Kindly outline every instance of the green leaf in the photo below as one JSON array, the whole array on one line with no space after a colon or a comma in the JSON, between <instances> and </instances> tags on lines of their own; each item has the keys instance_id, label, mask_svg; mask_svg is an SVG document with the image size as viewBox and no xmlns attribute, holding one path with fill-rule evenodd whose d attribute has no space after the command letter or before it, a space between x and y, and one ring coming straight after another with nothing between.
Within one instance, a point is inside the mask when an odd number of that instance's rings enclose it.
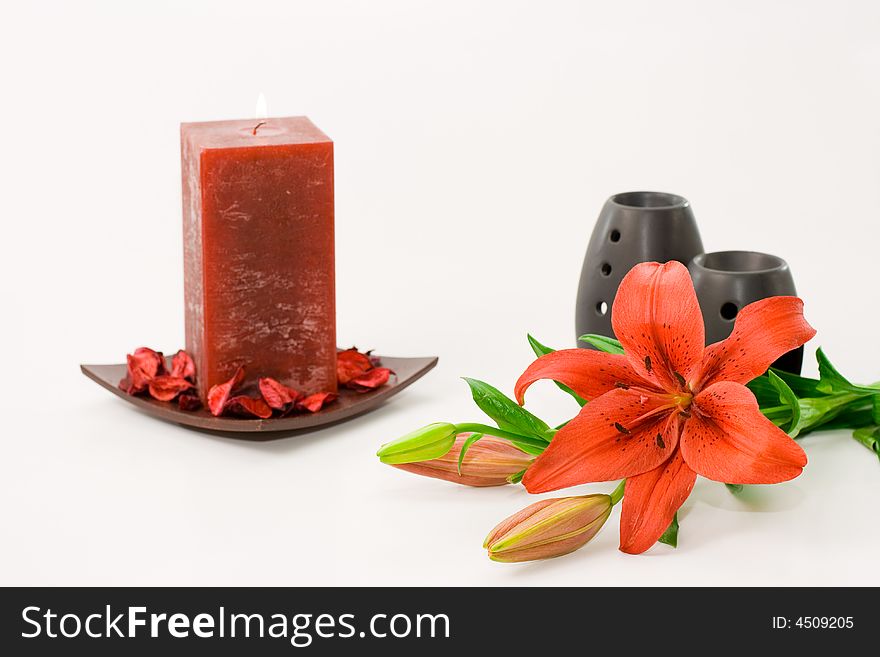
<instances>
[{"instance_id":1,"label":"green leaf","mask_svg":"<svg viewBox=\"0 0 880 657\"><path fill-rule=\"evenodd\" d=\"M658 540L658 542L669 545L674 548L677 547L677 541L679 526L676 512L671 523Z\"/></svg>"},{"instance_id":2,"label":"green leaf","mask_svg":"<svg viewBox=\"0 0 880 657\"><path fill-rule=\"evenodd\" d=\"M817 388L820 392L826 393L847 392L853 392L861 394L877 394L880 390L869 386L862 386L854 384L844 377L839 372L826 356L821 348L818 348L816 354L819 367L820 379Z\"/></svg>"},{"instance_id":3,"label":"green leaf","mask_svg":"<svg viewBox=\"0 0 880 657\"><path fill-rule=\"evenodd\" d=\"M861 399L847 406L835 416L812 427L809 430L821 429L822 430L845 429L855 429L864 427L875 424L880 424L874 417L872 405L863 399ZM801 430L800 436L803 436L809 429L805 428Z\"/></svg>"},{"instance_id":4,"label":"green leaf","mask_svg":"<svg viewBox=\"0 0 880 657\"><path fill-rule=\"evenodd\" d=\"M458 474L461 475L461 469L464 457L471 446L476 442L482 438L484 434L480 433L473 433L467 438L462 446L458 459L457 466Z\"/></svg>"},{"instance_id":5,"label":"green leaf","mask_svg":"<svg viewBox=\"0 0 880 657\"><path fill-rule=\"evenodd\" d=\"M768 372L769 381L777 391L780 401L791 408L792 416L788 426L788 433L793 439L797 436L801 428L801 409L798 398L785 381L772 371Z\"/></svg>"},{"instance_id":6,"label":"green leaf","mask_svg":"<svg viewBox=\"0 0 880 657\"><path fill-rule=\"evenodd\" d=\"M876 424L880 425L880 394L872 396L872 416L873 420Z\"/></svg>"},{"instance_id":7,"label":"green leaf","mask_svg":"<svg viewBox=\"0 0 880 657\"><path fill-rule=\"evenodd\" d=\"M819 380L802 376L774 368L770 368L769 372L773 373L784 381L798 397L811 397L820 396L822 393L818 390Z\"/></svg>"},{"instance_id":8,"label":"green leaf","mask_svg":"<svg viewBox=\"0 0 880 657\"><path fill-rule=\"evenodd\" d=\"M546 346L541 343L530 334L527 334L527 339L531 347L534 352L538 357L546 355L555 351L555 349Z\"/></svg>"},{"instance_id":9,"label":"green leaf","mask_svg":"<svg viewBox=\"0 0 880 657\"><path fill-rule=\"evenodd\" d=\"M742 493L743 489L743 484L732 484L726 483L725 485L730 492L734 494Z\"/></svg>"},{"instance_id":10,"label":"green leaf","mask_svg":"<svg viewBox=\"0 0 880 657\"><path fill-rule=\"evenodd\" d=\"M623 354L624 352L620 342L613 338L595 334L588 334L580 336L579 340L588 343L601 351L614 354Z\"/></svg>"},{"instance_id":11,"label":"green leaf","mask_svg":"<svg viewBox=\"0 0 880 657\"><path fill-rule=\"evenodd\" d=\"M531 347L536 355L539 357L554 352L555 350L544 345L538 341L528 333L527 338ZM582 407L588 402L581 397L572 389L559 381L554 381L555 384L562 390L573 397L578 404Z\"/></svg>"},{"instance_id":12,"label":"green leaf","mask_svg":"<svg viewBox=\"0 0 880 657\"><path fill-rule=\"evenodd\" d=\"M854 431L853 436L856 440L872 451L880 458L880 427L876 426L872 426L870 427L861 428Z\"/></svg>"},{"instance_id":13,"label":"green leaf","mask_svg":"<svg viewBox=\"0 0 880 657\"><path fill-rule=\"evenodd\" d=\"M820 377L820 381L817 387L820 391L828 394L843 390L845 391L850 389L851 383L844 377L839 372L826 356L820 346L816 353L816 357L818 364Z\"/></svg>"},{"instance_id":14,"label":"green leaf","mask_svg":"<svg viewBox=\"0 0 880 657\"><path fill-rule=\"evenodd\" d=\"M799 400L800 416L800 420L799 435L811 430L819 428L839 416L847 406L841 403L836 396L827 396L825 397L807 398Z\"/></svg>"},{"instance_id":15,"label":"green leaf","mask_svg":"<svg viewBox=\"0 0 880 657\"><path fill-rule=\"evenodd\" d=\"M822 429L823 431L831 429L857 429L874 424L880 424L880 422L875 422L873 416L873 409L871 400L860 397L854 401L831 409L809 427L802 427L800 435L802 436L810 430ZM810 400L802 399L801 404L802 411L808 408L816 402ZM804 424L803 419L800 424Z\"/></svg>"},{"instance_id":16,"label":"green leaf","mask_svg":"<svg viewBox=\"0 0 880 657\"><path fill-rule=\"evenodd\" d=\"M750 381L747 385L756 397L763 413L776 425L785 428L792 437L800 437L816 429L857 428L872 424L880 424L880 409L877 410L877 417L872 417L873 405L880 403L873 401L880 393L880 388L853 384L840 374L820 348L816 354L820 372L819 380L793 374L772 368L767 374ZM781 400L782 406L777 405L774 394Z\"/></svg>"},{"instance_id":17,"label":"green leaf","mask_svg":"<svg viewBox=\"0 0 880 657\"><path fill-rule=\"evenodd\" d=\"M509 398L492 386L479 380L463 377L470 387L475 404L487 415L496 422L499 428L509 431L540 439L548 443L552 435L552 431L547 424Z\"/></svg>"},{"instance_id":18,"label":"green leaf","mask_svg":"<svg viewBox=\"0 0 880 657\"><path fill-rule=\"evenodd\" d=\"M768 375L762 375L752 380L746 384L749 389L755 396L761 408L773 408L778 406L779 398L779 394L777 389L771 382Z\"/></svg>"},{"instance_id":19,"label":"green leaf","mask_svg":"<svg viewBox=\"0 0 880 657\"><path fill-rule=\"evenodd\" d=\"M515 484L521 482L522 478L526 472L526 469L524 469L512 475L507 479L509 483Z\"/></svg>"},{"instance_id":20,"label":"green leaf","mask_svg":"<svg viewBox=\"0 0 880 657\"><path fill-rule=\"evenodd\" d=\"M804 377L780 370L772 368L766 374L755 378L746 384L755 396L762 409L774 408L778 406L780 395L778 383L774 384L770 376L772 374L786 384L797 398L820 397L825 395L817 389L819 381L815 379Z\"/></svg>"},{"instance_id":21,"label":"green leaf","mask_svg":"<svg viewBox=\"0 0 880 657\"><path fill-rule=\"evenodd\" d=\"M546 449L546 447L542 448L538 448L530 444L522 443L512 439L509 439L511 443L515 446L528 454L536 456L542 454Z\"/></svg>"},{"instance_id":22,"label":"green leaf","mask_svg":"<svg viewBox=\"0 0 880 657\"><path fill-rule=\"evenodd\" d=\"M491 426L486 424L465 422L455 425L456 435L467 433L479 433L496 437L501 438L510 442L518 448L529 454L538 455L544 452L548 446L548 440L552 439L549 437L538 438L502 429L496 426Z\"/></svg>"}]
</instances>

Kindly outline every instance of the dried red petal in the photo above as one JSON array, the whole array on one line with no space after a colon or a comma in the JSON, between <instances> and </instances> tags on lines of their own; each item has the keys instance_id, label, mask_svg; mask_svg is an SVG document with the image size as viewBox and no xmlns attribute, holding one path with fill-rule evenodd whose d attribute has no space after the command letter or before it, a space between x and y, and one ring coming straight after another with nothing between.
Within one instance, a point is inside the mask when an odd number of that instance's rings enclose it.
<instances>
[{"instance_id":1,"label":"dried red petal","mask_svg":"<svg viewBox=\"0 0 880 657\"><path fill-rule=\"evenodd\" d=\"M349 382L346 386L358 392L368 392L384 385L388 382L390 375L395 373L391 370L383 367L376 367Z\"/></svg>"},{"instance_id":2,"label":"dried red petal","mask_svg":"<svg viewBox=\"0 0 880 657\"><path fill-rule=\"evenodd\" d=\"M181 410L188 411L196 411L202 407L202 403L198 396L189 394L181 394L178 398L178 405Z\"/></svg>"},{"instance_id":3,"label":"dried red petal","mask_svg":"<svg viewBox=\"0 0 880 657\"><path fill-rule=\"evenodd\" d=\"M150 395L154 398L160 401L170 401L177 397L180 393L193 388L193 384L185 379L170 375L160 375L151 380L148 385Z\"/></svg>"},{"instance_id":4,"label":"dried red petal","mask_svg":"<svg viewBox=\"0 0 880 657\"><path fill-rule=\"evenodd\" d=\"M120 385L124 390L130 394L138 394L146 390L150 381L155 377L155 373L149 375L148 371L141 367L137 360L130 354L126 356L127 360L127 374Z\"/></svg>"},{"instance_id":5,"label":"dried red petal","mask_svg":"<svg viewBox=\"0 0 880 657\"><path fill-rule=\"evenodd\" d=\"M240 366L231 379L224 383L212 386L208 393L208 407L213 416L220 416L223 412L229 398L233 390L240 384L244 377L244 368Z\"/></svg>"},{"instance_id":6,"label":"dried red petal","mask_svg":"<svg viewBox=\"0 0 880 657\"><path fill-rule=\"evenodd\" d=\"M195 381L195 376L196 372L194 362L188 353L183 350L179 350L172 359L171 370L170 375L186 379L190 381Z\"/></svg>"},{"instance_id":7,"label":"dried red petal","mask_svg":"<svg viewBox=\"0 0 880 657\"><path fill-rule=\"evenodd\" d=\"M374 367L369 356L358 351L355 347L337 353L337 378L340 385L345 385L353 379L365 373Z\"/></svg>"},{"instance_id":8,"label":"dried red petal","mask_svg":"<svg viewBox=\"0 0 880 657\"><path fill-rule=\"evenodd\" d=\"M310 395L295 403L295 408L298 410L306 410L312 412L317 412L326 405L334 401L339 396L335 393L329 392L323 392Z\"/></svg>"},{"instance_id":9,"label":"dried red petal","mask_svg":"<svg viewBox=\"0 0 880 657\"><path fill-rule=\"evenodd\" d=\"M259 389L263 398L272 409L283 410L290 404L294 402L301 397L301 393L272 378L264 377L259 380Z\"/></svg>"},{"instance_id":10,"label":"dried red petal","mask_svg":"<svg viewBox=\"0 0 880 657\"><path fill-rule=\"evenodd\" d=\"M246 417L255 417L265 419L271 417L273 411L266 402L260 398L251 397L244 395L240 395L227 400L223 410L231 414Z\"/></svg>"},{"instance_id":11,"label":"dried red petal","mask_svg":"<svg viewBox=\"0 0 880 657\"><path fill-rule=\"evenodd\" d=\"M161 375L166 373L164 353L145 347L140 347L135 350L133 356L140 361L152 361L155 365L155 372L154 376Z\"/></svg>"},{"instance_id":12,"label":"dried red petal","mask_svg":"<svg viewBox=\"0 0 880 657\"><path fill-rule=\"evenodd\" d=\"M120 383L120 388L130 394L137 394L146 390L151 380L164 373L165 360L162 354L146 347L142 347L135 350L133 354L127 355L127 375Z\"/></svg>"}]
</instances>

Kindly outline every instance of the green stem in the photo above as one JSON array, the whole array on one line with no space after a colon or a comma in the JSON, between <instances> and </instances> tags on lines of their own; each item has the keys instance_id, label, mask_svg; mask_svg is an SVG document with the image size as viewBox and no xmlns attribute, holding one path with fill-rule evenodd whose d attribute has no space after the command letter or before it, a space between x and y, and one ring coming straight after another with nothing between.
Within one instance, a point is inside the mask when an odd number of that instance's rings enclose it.
<instances>
[{"instance_id":1,"label":"green stem","mask_svg":"<svg viewBox=\"0 0 880 657\"><path fill-rule=\"evenodd\" d=\"M515 433L486 425L477 423L462 423L456 425L456 433L464 433L469 432L476 433L480 433L505 439L538 448L544 449L548 446L548 441Z\"/></svg>"},{"instance_id":2,"label":"green stem","mask_svg":"<svg viewBox=\"0 0 880 657\"><path fill-rule=\"evenodd\" d=\"M624 494L626 479L622 480L611 494L611 505L613 506L617 504L624 496Z\"/></svg>"},{"instance_id":3,"label":"green stem","mask_svg":"<svg viewBox=\"0 0 880 657\"><path fill-rule=\"evenodd\" d=\"M789 415L791 414L791 410L789 406L774 406L776 407L761 408L761 413L768 417L775 416L780 416L786 413Z\"/></svg>"},{"instance_id":4,"label":"green stem","mask_svg":"<svg viewBox=\"0 0 880 657\"><path fill-rule=\"evenodd\" d=\"M798 402L820 404L821 407L813 406L809 422L805 423L800 429L799 438L809 432L820 428L824 425L833 422L837 417L845 412L850 412L857 407L862 410L870 409L870 399L873 395L869 393L856 393L847 392L813 397L800 398ZM785 404L780 406L766 407L760 409L761 413L777 426L782 427L790 423L792 416L791 408ZM817 413L817 408L822 411ZM865 409L861 409L864 404Z\"/></svg>"}]
</instances>

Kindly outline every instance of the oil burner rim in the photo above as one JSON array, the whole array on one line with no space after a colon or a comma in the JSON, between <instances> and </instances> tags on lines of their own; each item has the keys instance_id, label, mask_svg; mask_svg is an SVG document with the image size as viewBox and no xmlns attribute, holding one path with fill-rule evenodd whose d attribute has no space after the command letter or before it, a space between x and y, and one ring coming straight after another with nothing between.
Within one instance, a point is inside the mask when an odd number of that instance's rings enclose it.
<instances>
[{"instance_id":1,"label":"oil burner rim","mask_svg":"<svg viewBox=\"0 0 880 657\"><path fill-rule=\"evenodd\" d=\"M788 271L789 267L787 262L782 258L778 256L761 252L741 250L731 250L697 254L690 263L694 269L713 274L737 276L764 275L771 273Z\"/></svg>"},{"instance_id":2,"label":"oil burner rim","mask_svg":"<svg viewBox=\"0 0 880 657\"><path fill-rule=\"evenodd\" d=\"M690 203L685 197L671 193L651 191L630 191L615 194L609 198L609 202L622 208L642 211L665 210L679 209L688 207Z\"/></svg>"}]
</instances>

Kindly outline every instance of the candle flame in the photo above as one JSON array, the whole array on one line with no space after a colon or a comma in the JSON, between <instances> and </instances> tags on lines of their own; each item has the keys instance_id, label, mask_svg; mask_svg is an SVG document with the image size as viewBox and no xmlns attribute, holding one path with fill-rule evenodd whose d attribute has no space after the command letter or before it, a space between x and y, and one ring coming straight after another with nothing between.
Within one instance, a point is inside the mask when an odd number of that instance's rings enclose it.
<instances>
[{"instance_id":1,"label":"candle flame","mask_svg":"<svg viewBox=\"0 0 880 657\"><path fill-rule=\"evenodd\" d=\"M264 119L268 117L267 106L267 102L264 94L260 92L256 103L255 114L255 119Z\"/></svg>"}]
</instances>

